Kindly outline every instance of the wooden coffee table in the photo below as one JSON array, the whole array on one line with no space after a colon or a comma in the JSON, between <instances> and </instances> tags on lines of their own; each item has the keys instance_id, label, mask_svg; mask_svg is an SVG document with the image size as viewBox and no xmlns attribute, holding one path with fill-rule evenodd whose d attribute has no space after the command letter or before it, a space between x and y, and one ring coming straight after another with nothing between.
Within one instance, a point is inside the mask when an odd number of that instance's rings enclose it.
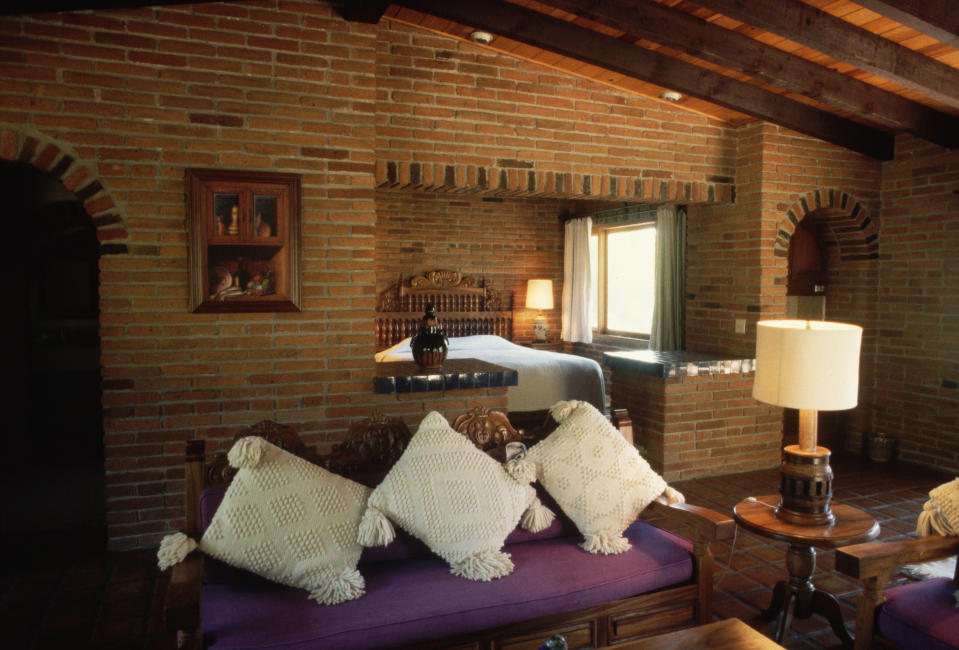
<instances>
[{"instance_id":1,"label":"wooden coffee table","mask_svg":"<svg viewBox=\"0 0 959 650\"><path fill-rule=\"evenodd\" d=\"M618 650L673 650L687 648L708 648L712 650L770 650L779 649L783 647L738 619L733 618L630 642L615 645Z\"/></svg>"},{"instance_id":2,"label":"wooden coffee table","mask_svg":"<svg viewBox=\"0 0 959 650\"><path fill-rule=\"evenodd\" d=\"M740 501L734 508L734 518L739 525L756 534L790 544L786 553L786 562L789 578L776 584L770 606L762 614L768 620L778 619L775 640L780 642L793 617L803 619L817 613L825 617L844 644L851 645L853 640L845 626L839 603L834 595L815 588L811 580L815 567L816 547L831 549L872 540L879 534L879 525L867 512L832 500L830 506L835 518L834 522L821 525L803 525L781 520L774 514L781 497L777 494Z\"/></svg>"}]
</instances>

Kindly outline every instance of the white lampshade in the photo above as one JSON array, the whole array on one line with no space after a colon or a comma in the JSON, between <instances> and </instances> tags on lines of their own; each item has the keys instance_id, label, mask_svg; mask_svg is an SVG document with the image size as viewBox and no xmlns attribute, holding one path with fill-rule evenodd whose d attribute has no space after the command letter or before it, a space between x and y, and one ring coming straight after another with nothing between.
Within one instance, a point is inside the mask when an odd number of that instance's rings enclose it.
<instances>
[{"instance_id":1,"label":"white lampshade","mask_svg":"<svg viewBox=\"0 0 959 650\"><path fill-rule=\"evenodd\" d=\"M862 328L851 324L821 321L791 320L758 321L753 397L759 401L788 408L810 410L843 410L857 405L860 349Z\"/></svg>"},{"instance_id":2,"label":"white lampshade","mask_svg":"<svg viewBox=\"0 0 959 650\"><path fill-rule=\"evenodd\" d=\"M553 300L553 293L552 280L548 279L530 279L527 284L526 307L532 309L553 309L554 305Z\"/></svg>"}]
</instances>

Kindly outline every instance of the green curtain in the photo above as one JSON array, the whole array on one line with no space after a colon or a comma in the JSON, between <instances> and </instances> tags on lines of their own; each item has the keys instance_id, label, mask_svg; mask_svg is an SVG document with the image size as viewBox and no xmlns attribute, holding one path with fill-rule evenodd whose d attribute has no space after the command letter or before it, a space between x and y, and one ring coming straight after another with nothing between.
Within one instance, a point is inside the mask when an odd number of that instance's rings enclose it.
<instances>
[{"instance_id":1,"label":"green curtain","mask_svg":"<svg viewBox=\"0 0 959 650\"><path fill-rule=\"evenodd\" d=\"M650 350L679 350L684 348L685 245L686 235L686 214L683 208L673 205L659 205L657 211L655 266L655 296L649 345Z\"/></svg>"}]
</instances>

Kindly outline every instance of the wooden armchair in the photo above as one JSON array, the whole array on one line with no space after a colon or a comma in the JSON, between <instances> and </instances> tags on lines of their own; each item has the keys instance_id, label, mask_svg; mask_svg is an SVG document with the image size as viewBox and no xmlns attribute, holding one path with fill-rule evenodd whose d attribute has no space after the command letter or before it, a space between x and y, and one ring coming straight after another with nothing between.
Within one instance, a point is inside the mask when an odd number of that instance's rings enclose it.
<instances>
[{"instance_id":1,"label":"wooden armchair","mask_svg":"<svg viewBox=\"0 0 959 650\"><path fill-rule=\"evenodd\" d=\"M877 647L900 647L893 639L884 638L880 630L887 629L891 638L897 636L890 627L880 622L883 606L894 598L896 593L918 604L920 593L936 589L950 593L959 588L959 567L953 577L953 583L944 585L942 580L887 587L894 570L902 565L944 559L959 554L959 538L931 535L918 539L871 542L839 548L836 553L836 569L842 573L862 581L864 588L858 599L855 635L855 646L856 650ZM920 606L915 621L910 621L897 614L897 619L915 630L923 631L923 618L932 612ZM959 630L959 609L953 608L951 613L947 606L945 614L950 616L947 624L954 630ZM935 646L923 642L920 647L944 647L941 642ZM899 643L906 643L899 636Z\"/></svg>"}]
</instances>

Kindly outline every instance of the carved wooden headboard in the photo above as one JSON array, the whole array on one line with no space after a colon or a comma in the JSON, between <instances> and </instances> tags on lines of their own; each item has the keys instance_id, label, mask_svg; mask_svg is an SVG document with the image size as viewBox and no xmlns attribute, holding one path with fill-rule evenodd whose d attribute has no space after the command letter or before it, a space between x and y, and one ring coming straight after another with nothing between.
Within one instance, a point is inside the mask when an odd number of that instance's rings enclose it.
<instances>
[{"instance_id":1,"label":"carved wooden headboard","mask_svg":"<svg viewBox=\"0 0 959 650\"><path fill-rule=\"evenodd\" d=\"M485 334L494 334L511 341L513 328L513 292L495 290L485 286L484 281L449 270L433 270L397 282L379 295L375 323L377 351L385 349L418 331L427 304L433 303L440 327L451 337Z\"/></svg>"}]
</instances>

